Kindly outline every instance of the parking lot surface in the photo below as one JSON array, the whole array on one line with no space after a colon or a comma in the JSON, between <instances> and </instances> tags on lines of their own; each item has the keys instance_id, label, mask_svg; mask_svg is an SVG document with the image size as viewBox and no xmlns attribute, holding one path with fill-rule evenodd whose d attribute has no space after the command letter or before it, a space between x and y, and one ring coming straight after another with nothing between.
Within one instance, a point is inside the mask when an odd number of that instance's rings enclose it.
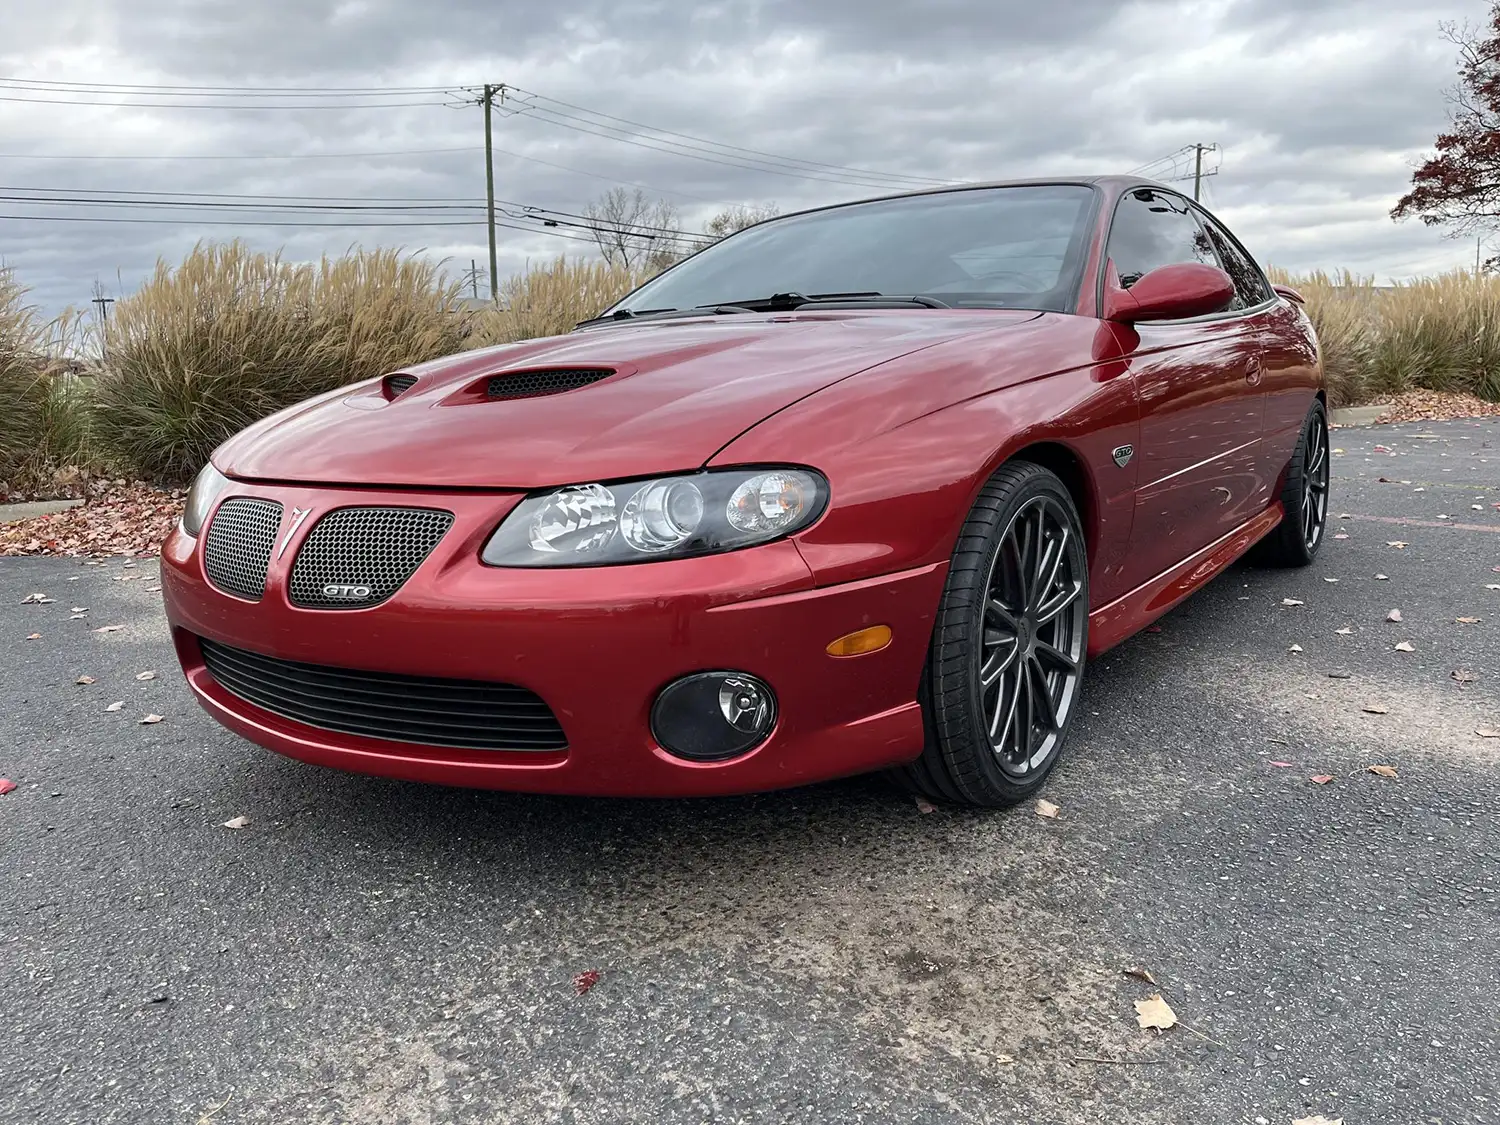
<instances>
[{"instance_id":1,"label":"parking lot surface","mask_svg":"<svg viewBox=\"0 0 1500 1125\"><path fill-rule=\"evenodd\" d=\"M1500 668L1500 422L1490 419L1335 430L1333 533L1314 567L1294 572L1235 567L1160 623L1093 664L1069 752L1043 793L1062 813L923 811L875 778L742 799L658 802L566 799L451 790L344 775L285 761L222 730L195 707L175 667L149 562L0 559L0 773L18 786L0 799L0 1121L33 1123L694 1122L1102 1122L1282 1125L1316 1113L1357 1125L1500 1123L1500 736ZM1182 1022L1163 1034L1137 1027L1133 1002L1160 991ZM592 970L599 983L579 996L573 978Z\"/></svg>"}]
</instances>

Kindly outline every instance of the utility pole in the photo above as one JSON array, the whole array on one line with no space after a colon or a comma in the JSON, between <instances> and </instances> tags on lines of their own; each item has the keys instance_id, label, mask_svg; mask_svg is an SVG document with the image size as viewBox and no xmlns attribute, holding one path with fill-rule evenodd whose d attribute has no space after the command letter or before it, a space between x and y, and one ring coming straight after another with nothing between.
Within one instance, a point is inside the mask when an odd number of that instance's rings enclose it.
<instances>
[{"instance_id":1,"label":"utility pole","mask_svg":"<svg viewBox=\"0 0 1500 1125\"><path fill-rule=\"evenodd\" d=\"M478 301L478 281L479 273L476 260L471 259L471 268L469 272L469 278L474 299Z\"/></svg>"},{"instance_id":2,"label":"utility pole","mask_svg":"<svg viewBox=\"0 0 1500 1125\"><path fill-rule=\"evenodd\" d=\"M1195 201L1200 201L1202 172L1202 159L1205 145L1199 143L1194 144L1195 152L1194 197Z\"/></svg>"},{"instance_id":3,"label":"utility pole","mask_svg":"<svg viewBox=\"0 0 1500 1125\"><path fill-rule=\"evenodd\" d=\"M91 299L91 303L95 304L98 308L100 323L107 323L108 313L108 306L113 303L116 299L102 296L97 296Z\"/></svg>"},{"instance_id":4,"label":"utility pole","mask_svg":"<svg viewBox=\"0 0 1500 1125\"><path fill-rule=\"evenodd\" d=\"M1475 277L1478 278L1481 272L1482 235L1476 237Z\"/></svg>"},{"instance_id":5,"label":"utility pole","mask_svg":"<svg viewBox=\"0 0 1500 1125\"><path fill-rule=\"evenodd\" d=\"M485 83L481 100L483 106L485 137L485 155L487 198L487 213L490 289L491 301L498 303L498 275L496 242L494 178L492 132L492 107L497 94L503 104L506 87L502 84Z\"/></svg>"}]
</instances>

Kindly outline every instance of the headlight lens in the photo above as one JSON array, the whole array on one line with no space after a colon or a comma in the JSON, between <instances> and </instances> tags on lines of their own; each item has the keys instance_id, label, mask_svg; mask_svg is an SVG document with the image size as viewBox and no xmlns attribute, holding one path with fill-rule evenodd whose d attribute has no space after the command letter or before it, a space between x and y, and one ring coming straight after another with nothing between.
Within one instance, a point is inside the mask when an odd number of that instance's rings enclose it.
<instances>
[{"instance_id":1,"label":"headlight lens","mask_svg":"<svg viewBox=\"0 0 1500 1125\"><path fill-rule=\"evenodd\" d=\"M807 526L821 514L829 495L826 479L810 470L786 468L726 470L620 483L574 485L526 498L503 522L482 550L482 561L491 566L526 567L607 565L716 553L773 541Z\"/></svg>"},{"instance_id":2,"label":"headlight lens","mask_svg":"<svg viewBox=\"0 0 1500 1125\"><path fill-rule=\"evenodd\" d=\"M215 469L211 463L204 466L195 479L188 492L181 523L183 531L191 537L197 537L215 501L230 483L229 479Z\"/></svg>"}]
</instances>

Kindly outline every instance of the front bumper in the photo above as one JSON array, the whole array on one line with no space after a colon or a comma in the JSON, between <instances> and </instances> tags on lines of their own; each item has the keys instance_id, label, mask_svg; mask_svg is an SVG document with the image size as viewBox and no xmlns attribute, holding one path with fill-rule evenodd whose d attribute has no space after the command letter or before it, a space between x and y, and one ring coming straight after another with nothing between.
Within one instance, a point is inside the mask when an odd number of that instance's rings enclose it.
<instances>
[{"instance_id":1,"label":"front bumper","mask_svg":"<svg viewBox=\"0 0 1500 1125\"><path fill-rule=\"evenodd\" d=\"M519 496L475 493L423 493L235 483L221 498L262 496L315 514L271 561L264 598L256 604L223 593L206 582L199 540L174 531L162 550L162 585L176 649L190 685L202 705L221 723L263 746L302 761L376 775L463 786L589 795L678 796L742 793L798 785L888 767L917 757L924 739L916 695L946 568L942 564L818 590L793 541L703 558L589 569L524 570L487 568L477 559L482 544ZM228 692L205 668L198 637L277 658L339 668L515 684L547 701L568 737L566 750L544 752L449 749L334 732L282 717ZM454 526L401 589L383 605L357 610L318 610L293 607L286 595L292 560L318 513L337 507L385 504L439 506L455 513ZM659 690L683 675L720 668L748 672L770 683L780 704L772 736L748 754L724 762L689 762L668 754L651 737L648 714ZM852 658L830 658L824 649L833 639L877 623L892 627L893 643L879 652Z\"/></svg>"}]
</instances>

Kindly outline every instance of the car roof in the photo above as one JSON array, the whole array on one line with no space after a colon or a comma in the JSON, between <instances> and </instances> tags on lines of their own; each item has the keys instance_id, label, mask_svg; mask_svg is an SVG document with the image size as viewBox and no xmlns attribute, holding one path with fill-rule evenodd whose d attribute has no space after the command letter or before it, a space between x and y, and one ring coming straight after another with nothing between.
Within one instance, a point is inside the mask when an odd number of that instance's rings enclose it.
<instances>
[{"instance_id":1,"label":"car roof","mask_svg":"<svg viewBox=\"0 0 1500 1125\"><path fill-rule=\"evenodd\" d=\"M1169 185L1144 177L1121 174L1038 177L985 181L963 182L908 191L857 198L798 210L766 219L764 223L774 223L779 219L817 213L865 203L996 188L1039 186L1086 186L1100 189L1111 195L1135 188L1146 187L1175 192Z\"/></svg>"}]
</instances>

